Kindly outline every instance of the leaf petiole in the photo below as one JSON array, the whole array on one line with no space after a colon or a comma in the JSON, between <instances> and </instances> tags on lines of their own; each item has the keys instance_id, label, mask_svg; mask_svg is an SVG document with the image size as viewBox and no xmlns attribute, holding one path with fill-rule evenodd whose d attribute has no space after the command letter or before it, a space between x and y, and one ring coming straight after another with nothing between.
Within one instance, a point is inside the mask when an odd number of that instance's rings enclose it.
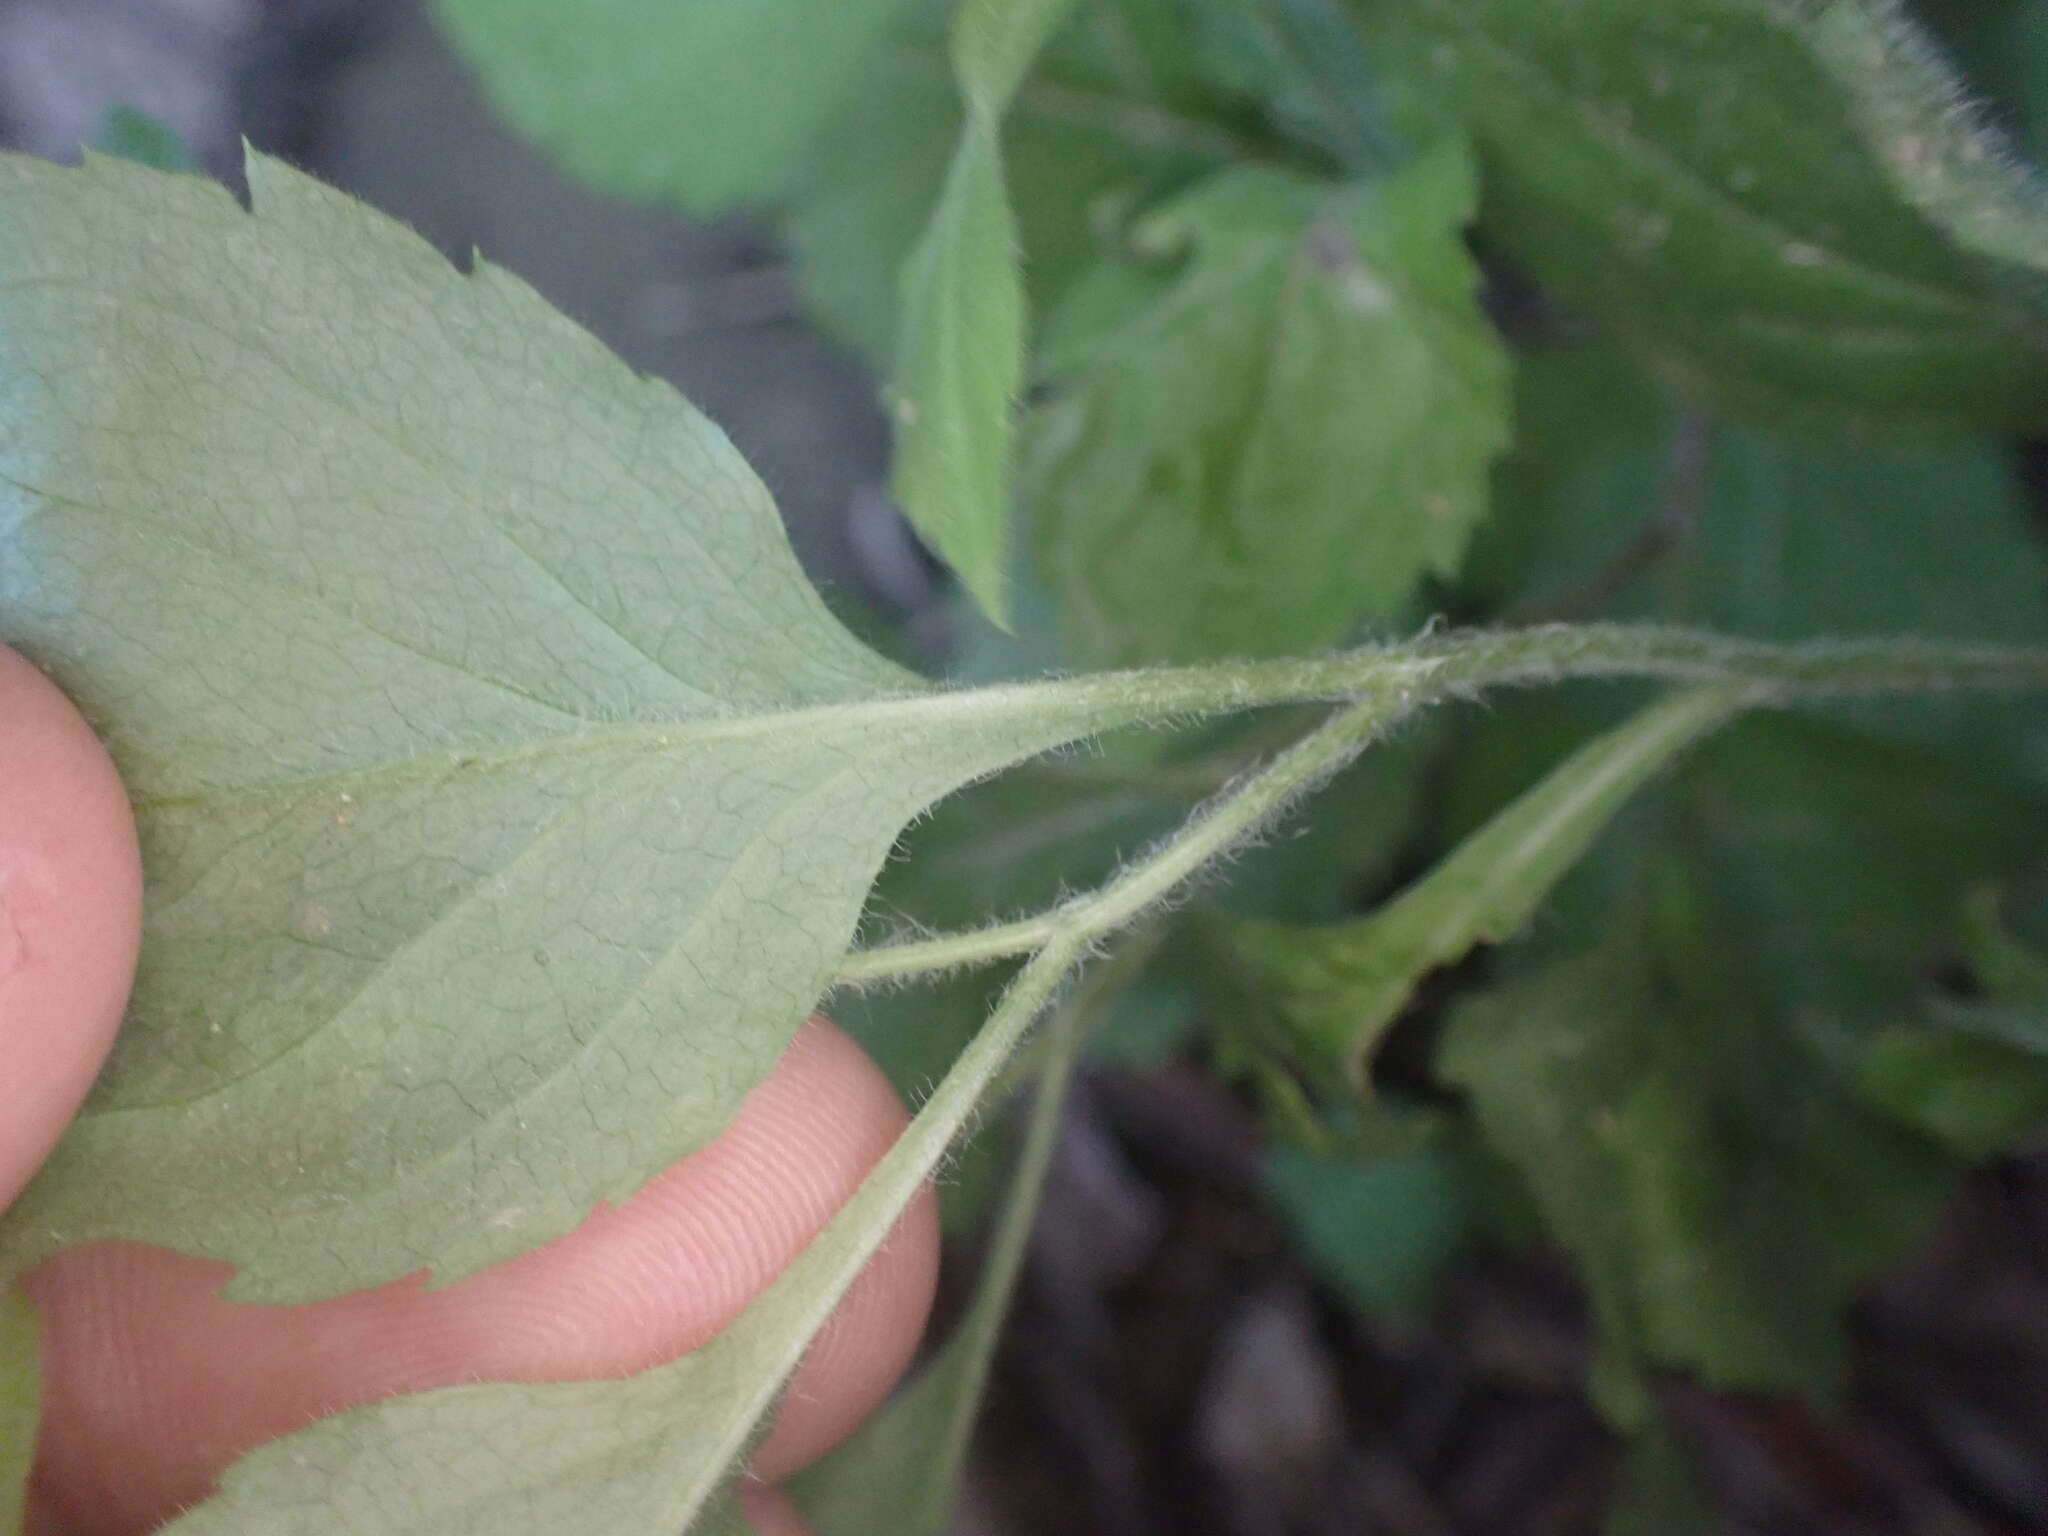
<instances>
[{"instance_id":1,"label":"leaf petiole","mask_svg":"<svg viewBox=\"0 0 2048 1536\"><path fill-rule=\"evenodd\" d=\"M1034 953L1060 937L1091 944L1130 923L1217 857L1238 846L1298 796L1341 767L1388 727L1429 702L1485 687L1579 678L1639 678L1748 685L1741 703L1754 706L1804 696L2048 685L2048 652L2026 647L1939 645L1907 640L1863 640L1785 647L1675 629L1620 626L1548 627L1446 637L1303 660L1215 665L1054 680L1025 687L1054 693L1121 692L1131 721L1351 695L1356 700L1192 818L1184 828L1101 887L1037 915L971 930L853 951L835 972L834 985L855 987L903 979Z\"/></svg>"}]
</instances>

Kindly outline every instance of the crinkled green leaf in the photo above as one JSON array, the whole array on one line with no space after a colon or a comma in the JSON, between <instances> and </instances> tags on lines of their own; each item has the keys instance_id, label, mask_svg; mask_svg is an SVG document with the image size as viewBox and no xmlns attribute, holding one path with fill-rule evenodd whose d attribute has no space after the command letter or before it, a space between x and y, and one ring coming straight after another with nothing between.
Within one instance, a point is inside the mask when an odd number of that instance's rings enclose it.
<instances>
[{"instance_id":1,"label":"crinkled green leaf","mask_svg":"<svg viewBox=\"0 0 2048 1536\"><path fill-rule=\"evenodd\" d=\"M260 1449L232 1467L216 1497L166 1529L173 1536L464 1536L575 1531L580 1536L740 1536L749 1530L731 1494L739 1466L804 1350L976 1107L1003 1062L1077 956L1072 946L1054 946L1027 967L985 1030L837 1218L727 1330L689 1356L625 1380L533 1386L486 1385L422 1393L343 1413Z\"/></svg>"},{"instance_id":2,"label":"crinkled green leaf","mask_svg":"<svg viewBox=\"0 0 2048 1536\"><path fill-rule=\"evenodd\" d=\"M37 1314L24 1293L12 1284L0 1283L0 1532L15 1533L24 1529L27 1492L36 1444L41 1405L41 1342Z\"/></svg>"},{"instance_id":3,"label":"crinkled green leaf","mask_svg":"<svg viewBox=\"0 0 2048 1536\"><path fill-rule=\"evenodd\" d=\"M1014 414L1025 381L1026 307L1017 227L1004 182L1000 131L1003 117L1036 53L1073 7L1073 0L965 0L953 23L950 51L965 107L961 134L927 227L902 269L900 329L890 391L896 429L893 487L905 513L998 624L1008 623L1006 572Z\"/></svg>"},{"instance_id":4,"label":"crinkled green leaf","mask_svg":"<svg viewBox=\"0 0 2048 1536\"><path fill-rule=\"evenodd\" d=\"M1395 0L1353 0L1352 11L1378 47L1386 75L1428 121L1455 118L1481 141L1487 172L1486 228L1551 288L1604 319L1684 392L1755 420L1855 433L1873 441L2041 426L2048 414L2048 312L2032 243L2044 216L2041 182L1964 108L1952 74L1895 0Z\"/></svg>"},{"instance_id":5,"label":"crinkled green leaf","mask_svg":"<svg viewBox=\"0 0 2048 1536\"><path fill-rule=\"evenodd\" d=\"M1115 662L1281 653L1333 644L1365 618L1396 615L1426 573L1452 573L1486 504L1486 464L1507 443L1508 364L1474 297L1478 274L1462 244L1474 190L1464 149L1448 140L1380 184L1329 186L1268 169L1228 172L1139 223L1139 247L1184 260L1178 271L1153 280L1155 299L1099 339L1092 359L1029 421L1024 487L1039 572L1055 596L1071 656Z\"/></svg>"},{"instance_id":6,"label":"crinkled green leaf","mask_svg":"<svg viewBox=\"0 0 2048 1536\"><path fill-rule=\"evenodd\" d=\"M633 197L667 200L698 214L784 193L812 142L844 105L868 89L893 29L919 9L920 0L838 0L822 5L776 0L436 0L436 13L500 113L559 158L572 173L600 189Z\"/></svg>"},{"instance_id":7,"label":"crinkled green leaf","mask_svg":"<svg viewBox=\"0 0 2048 1536\"><path fill-rule=\"evenodd\" d=\"M1701 749L1664 799L1665 833L1645 850L1624 905L1609 916L1604 932L1637 930L1635 962L1655 977L1654 1012L1610 1021L1646 1054L1626 1099L1591 1114L1609 1143L1619 1187L1605 1195L1628 1206L1648 1358L1691 1367L1718 1384L1833 1395L1841 1386L1845 1349L1840 1314L1869 1271L1919 1239L1957 1171L1953 1154L1871 1111L1863 1082L1868 1038L1914 994L1964 889L2027 856L2042 809L1991 780L1973 780L1925 753L1872 742L1837 724L1773 718L1747 721Z\"/></svg>"},{"instance_id":8,"label":"crinkled green leaf","mask_svg":"<svg viewBox=\"0 0 2048 1536\"><path fill-rule=\"evenodd\" d=\"M1454 1015L1442 1060L1446 1073L1472 1090L1482 1128L1528 1178L1552 1230L1575 1253L1593 1292L1604 1338L1597 1379L1604 1408L1623 1425L1641 1422L1645 1361L1691 1369L1724 1386L1831 1393L1840 1387L1844 1349L1839 1315L1862 1278L1920 1236L1956 1170L1950 1154L1867 1109L1867 1036L1908 997L1961 889L2026 853L2027 802L1910 749L1874 743L1839 725L1772 718L1748 721L1702 749L1641 826L1603 901L1586 903L1550 944L1601 943L1594 957L1517 970L1518 979ZM1529 1065L1527 1030L1588 1067L1584 1075ZM1567 1102L1536 1106L1551 1091Z\"/></svg>"},{"instance_id":9,"label":"crinkled green leaf","mask_svg":"<svg viewBox=\"0 0 2048 1536\"><path fill-rule=\"evenodd\" d=\"M1873 1268L1925 1233L1952 1169L1928 1144L1859 1108L1774 1019L1741 1007L1740 954L1720 956L1718 974L1665 980L1647 953L1624 935L1592 954L1536 973L1455 1010L1443 1044L1442 1070L1469 1091L1483 1132L1526 1178L1551 1232L1572 1252L1588 1285L1600 1334L1592 1384L1601 1410L1624 1430L1645 1425L1651 1408L1644 1373L1651 1363L1694 1370L1717 1387L1837 1393L1846 1364L1839 1315L1851 1291Z\"/></svg>"},{"instance_id":10,"label":"crinkled green leaf","mask_svg":"<svg viewBox=\"0 0 2048 1536\"><path fill-rule=\"evenodd\" d=\"M1639 1246L1637 1277L1645 1308L1650 1357L1694 1369L1710 1384L1723 1389L1795 1392L1837 1401L1846 1384L1848 1347L1843 1318L1851 1299L1873 1272L1925 1239L1953 1183L1955 1166L1923 1143L1857 1106L1825 1079L1801 1078L1797 1060L1762 1058L1781 1074L1775 1117L1703 1089L1698 1061L1644 1080L1617 1111L1612 1130L1631 1226ZM1755 1077L1763 1064L1750 1062L1743 1071Z\"/></svg>"},{"instance_id":11,"label":"crinkled green leaf","mask_svg":"<svg viewBox=\"0 0 2048 1536\"><path fill-rule=\"evenodd\" d=\"M1277 1025L1314 1079L1363 1089L1372 1054L1424 977L1479 945L1513 938L1621 807L1662 768L1742 707L1742 695L1725 688L1679 693L1584 746L1464 841L1427 875L1362 918L1314 929L1246 921L1233 928L1228 942L1251 987L1278 1014Z\"/></svg>"},{"instance_id":12,"label":"crinkled green leaf","mask_svg":"<svg viewBox=\"0 0 2048 1536\"><path fill-rule=\"evenodd\" d=\"M636 377L501 270L462 276L405 230L267 160L252 161L253 216L217 186L103 160L73 172L18 158L0 162L0 631L48 667L105 731L138 807L148 880L144 956L129 1025L85 1116L0 1227L9 1263L95 1236L146 1240L235 1261L240 1296L302 1300L428 1268L445 1279L535 1246L716 1134L782 1051L844 952L872 875L903 824L951 787L1098 723L1049 719L1026 694L939 695L865 651L831 619L798 570L766 493L719 432L658 383Z\"/></svg>"}]
</instances>

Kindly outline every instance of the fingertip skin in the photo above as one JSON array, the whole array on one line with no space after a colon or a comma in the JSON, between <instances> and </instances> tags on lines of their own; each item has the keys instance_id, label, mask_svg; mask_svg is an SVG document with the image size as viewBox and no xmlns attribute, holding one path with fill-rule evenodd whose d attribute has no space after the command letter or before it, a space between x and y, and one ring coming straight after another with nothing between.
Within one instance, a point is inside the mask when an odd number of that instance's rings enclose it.
<instances>
[{"instance_id":1,"label":"fingertip skin","mask_svg":"<svg viewBox=\"0 0 2048 1536\"><path fill-rule=\"evenodd\" d=\"M114 1040L132 985L140 940L142 877L134 820L114 766L88 724L49 679L19 654L0 646L0 1207L15 1198L73 1116Z\"/></svg>"},{"instance_id":2,"label":"fingertip skin","mask_svg":"<svg viewBox=\"0 0 2048 1536\"><path fill-rule=\"evenodd\" d=\"M65 1249L21 1280L42 1314L46 1389L35 1493L52 1528L76 1536L133 1536L202 1498L234 1456L345 1406L474 1381L563 1381L627 1375L691 1351L717 1335L818 1235L901 1133L907 1117L891 1085L849 1036L820 1018L803 1030L724 1135L555 1242L435 1291L413 1278L296 1308L229 1303L220 1294L229 1266L139 1245L107 1243ZM821 1454L881 1400L912 1357L932 1299L939 1248L935 1204L928 1191L913 1202L799 1366L753 1472L776 1478ZM762 1533L802 1532L787 1504L757 1488Z\"/></svg>"}]
</instances>

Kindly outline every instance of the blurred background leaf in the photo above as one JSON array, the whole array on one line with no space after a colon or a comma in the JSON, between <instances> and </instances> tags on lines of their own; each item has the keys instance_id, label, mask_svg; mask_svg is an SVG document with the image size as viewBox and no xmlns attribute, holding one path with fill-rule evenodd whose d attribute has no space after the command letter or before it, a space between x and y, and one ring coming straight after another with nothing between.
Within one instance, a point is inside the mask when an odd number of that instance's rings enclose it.
<instances>
[{"instance_id":1,"label":"blurred background leaf","mask_svg":"<svg viewBox=\"0 0 2048 1536\"><path fill-rule=\"evenodd\" d=\"M92 148L161 170L190 172L198 169L198 163L190 148L175 130L158 118L137 108L123 104L111 107L105 113Z\"/></svg>"},{"instance_id":2,"label":"blurred background leaf","mask_svg":"<svg viewBox=\"0 0 2048 1536\"><path fill-rule=\"evenodd\" d=\"M615 194L668 201L699 215L779 197L823 129L839 111L871 89L872 74L896 27L918 11L923 0L840 0L822 7L795 0L751 0L743 5L645 0L611 0L601 7L548 0L434 0L439 20L481 78L495 107L581 179Z\"/></svg>"},{"instance_id":3,"label":"blurred background leaf","mask_svg":"<svg viewBox=\"0 0 2048 1536\"><path fill-rule=\"evenodd\" d=\"M2041 187L1955 107L1960 91L1902 9L1868 3L1763 7L1709 0L1642 6L1627 0L1405 0L1352 3L1411 124L1456 121L1478 138L1486 171L1486 231L1552 292L1610 327L1669 385L1691 400L1748 420L1853 436L1868 444L2042 426L2048 415L2048 315L2037 280L1971 248L1982 223L2032 218ZM1844 62L1833 33L1853 23L1893 45L1883 57ZM1882 103L1886 141L1869 137L1871 104Z\"/></svg>"},{"instance_id":4,"label":"blurred background leaf","mask_svg":"<svg viewBox=\"0 0 2048 1536\"><path fill-rule=\"evenodd\" d=\"M1040 573L1057 601L1067 656L1084 665L1293 653L1336 643L1366 618L1395 618L1425 573L1452 574L1485 507L1488 463L1507 442L1508 366L1498 338L1476 305L1477 274L1461 243L1475 194L1464 146L1448 140L1372 186L1319 184L1267 171L1235 171L1150 214L1131 231L1136 250L1152 255L1152 271L1100 273L1073 296L1086 318L1054 327L1089 337L1088 350L1029 421L1023 492ZM1103 280L1118 284L1116 306L1101 302Z\"/></svg>"},{"instance_id":5,"label":"blurred background leaf","mask_svg":"<svg viewBox=\"0 0 2048 1536\"><path fill-rule=\"evenodd\" d=\"M1260 1003L1265 1031L1284 1039L1304 1074L1327 1091L1366 1094L1373 1054L1425 977L1476 947L1513 938L1631 796L1668 763L1743 707L1740 694L1728 689L1702 689L1673 695L1583 746L1466 839L1425 875L1360 918L1315 928L1244 919L1217 933L1245 992Z\"/></svg>"}]
</instances>

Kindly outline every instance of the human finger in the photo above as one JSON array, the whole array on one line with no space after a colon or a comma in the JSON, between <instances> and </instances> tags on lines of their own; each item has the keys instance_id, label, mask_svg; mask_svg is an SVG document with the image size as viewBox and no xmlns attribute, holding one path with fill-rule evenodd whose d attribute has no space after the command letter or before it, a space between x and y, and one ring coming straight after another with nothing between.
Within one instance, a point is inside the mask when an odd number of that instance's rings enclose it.
<instances>
[{"instance_id":1,"label":"human finger","mask_svg":"<svg viewBox=\"0 0 2048 1536\"><path fill-rule=\"evenodd\" d=\"M112 1042L127 1000L139 946L142 877L133 818L115 770L92 730L51 682L23 656L0 646L0 1209L20 1191L75 1113Z\"/></svg>"},{"instance_id":2,"label":"human finger","mask_svg":"<svg viewBox=\"0 0 2048 1536\"><path fill-rule=\"evenodd\" d=\"M69 1536L132 1536L200 1497L234 1456L329 1412L396 1393L475 1381L548 1381L622 1375L690 1351L720 1331L817 1233L901 1131L905 1115L890 1086L855 1043L825 1020L811 1022L723 1136L557 1242L435 1292L413 1279L307 1306L280 1309L229 1303L218 1295L227 1267L135 1245L99 1245L57 1255L24 1280L44 1317L47 1392L34 1496ZM764 1447L777 1474L814 1456L880 1399L913 1352L931 1296L938 1238L928 1196L906 1215L791 1384L783 1423Z\"/></svg>"}]
</instances>

